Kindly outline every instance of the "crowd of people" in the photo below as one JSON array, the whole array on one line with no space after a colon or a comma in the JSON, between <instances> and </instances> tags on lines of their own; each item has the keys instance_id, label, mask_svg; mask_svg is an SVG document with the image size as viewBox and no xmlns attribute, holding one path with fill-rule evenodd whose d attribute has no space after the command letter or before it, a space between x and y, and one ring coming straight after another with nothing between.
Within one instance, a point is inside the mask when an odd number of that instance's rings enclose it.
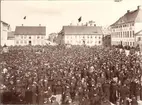
<instances>
[{"instance_id":1,"label":"crowd of people","mask_svg":"<svg viewBox=\"0 0 142 105\"><path fill-rule=\"evenodd\" d=\"M110 105L110 102L114 104L125 105L129 105L130 102L133 105L138 105L137 100L142 100L142 74L141 59L141 55L137 55L133 50L127 56L124 50L120 51L119 49L113 47L109 48L99 47L96 46L92 47L85 47L75 46L71 48L62 48L58 46L38 46L32 47L27 46L23 47L10 47L9 52L0 54L0 76L1 88L0 92L2 103L9 104L51 104L58 105L57 99L51 96L55 95L61 98L61 100L59 104L72 105Z\"/></svg>"}]
</instances>

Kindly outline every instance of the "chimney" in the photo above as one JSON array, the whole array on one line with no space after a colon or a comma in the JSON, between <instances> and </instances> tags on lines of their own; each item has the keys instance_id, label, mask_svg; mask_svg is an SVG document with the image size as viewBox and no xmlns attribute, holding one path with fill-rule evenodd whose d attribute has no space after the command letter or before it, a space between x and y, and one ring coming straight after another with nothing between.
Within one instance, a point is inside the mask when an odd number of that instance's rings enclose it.
<instances>
[{"instance_id":1,"label":"chimney","mask_svg":"<svg viewBox=\"0 0 142 105\"><path fill-rule=\"evenodd\" d=\"M41 26L41 24L38 25Z\"/></svg>"},{"instance_id":2,"label":"chimney","mask_svg":"<svg viewBox=\"0 0 142 105\"><path fill-rule=\"evenodd\" d=\"M131 10L127 10L127 13L131 12L129 11Z\"/></svg>"},{"instance_id":3,"label":"chimney","mask_svg":"<svg viewBox=\"0 0 142 105\"><path fill-rule=\"evenodd\" d=\"M23 27L23 24L22 25Z\"/></svg>"},{"instance_id":4,"label":"chimney","mask_svg":"<svg viewBox=\"0 0 142 105\"><path fill-rule=\"evenodd\" d=\"M140 6L141 5L137 6L137 10L138 10L142 7Z\"/></svg>"}]
</instances>

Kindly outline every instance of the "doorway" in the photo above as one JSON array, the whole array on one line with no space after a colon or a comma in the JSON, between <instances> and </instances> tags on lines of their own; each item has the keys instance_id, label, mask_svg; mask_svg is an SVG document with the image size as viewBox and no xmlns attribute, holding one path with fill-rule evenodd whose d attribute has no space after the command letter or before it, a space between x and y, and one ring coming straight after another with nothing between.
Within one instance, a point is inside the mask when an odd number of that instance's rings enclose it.
<instances>
[{"instance_id":1,"label":"doorway","mask_svg":"<svg viewBox=\"0 0 142 105\"><path fill-rule=\"evenodd\" d=\"M32 43L33 42L29 41L29 45L32 45Z\"/></svg>"}]
</instances>

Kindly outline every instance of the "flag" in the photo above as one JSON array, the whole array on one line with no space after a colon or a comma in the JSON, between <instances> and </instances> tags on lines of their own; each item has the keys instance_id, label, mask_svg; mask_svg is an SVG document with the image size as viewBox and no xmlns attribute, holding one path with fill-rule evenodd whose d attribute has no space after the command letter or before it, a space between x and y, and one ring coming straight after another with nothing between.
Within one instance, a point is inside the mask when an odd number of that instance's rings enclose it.
<instances>
[{"instance_id":1,"label":"flag","mask_svg":"<svg viewBox=\"0 0 142 105\"><path fill-rule=\"evenodd\" d=\"M78 20L78 22L81 22L82 17L81 16Z\"/></svg>"},{"instance_id":2,"label":"flag","mask_svg":"<svg viewBox=\"0 0 142 105\"><path fill-rule=\"evenodd\" d=\"M25 17L22 19L26 19L26 15Z\"/></svg>"}]
</instances>

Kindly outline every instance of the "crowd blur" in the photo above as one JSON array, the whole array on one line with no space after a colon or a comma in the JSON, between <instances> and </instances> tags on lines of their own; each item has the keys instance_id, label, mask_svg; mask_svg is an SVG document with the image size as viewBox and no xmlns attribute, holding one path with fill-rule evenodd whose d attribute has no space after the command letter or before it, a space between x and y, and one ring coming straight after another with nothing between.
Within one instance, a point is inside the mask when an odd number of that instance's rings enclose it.
<instances>
[{"instance_id":1,"label":"crowd blur","mask_svg":"<svg viewBox=\"0 0 142 105\"><path fill-rule=\"evenodd\" d=\"M110 102L114 104L127 105L131 102L132 105L137 105L137 100L142 100L142 77L141 59L141 55L137 55L134 51L130 51L129 55L126 55L124 50L120 51L119 49L112 47L113 48L93 47L83 47L75 46L71 48L63 48L56 46L36 46L34 47L10 47L9 52L0 54L0 82L1 80L0 92L2 103L9 104L51 104L56 105L60 104L73 105L110 105ZM56 97L50 97L54 95L61 97L61 101L62 102L58 103Z\"/></svg>"}]
</instances>

